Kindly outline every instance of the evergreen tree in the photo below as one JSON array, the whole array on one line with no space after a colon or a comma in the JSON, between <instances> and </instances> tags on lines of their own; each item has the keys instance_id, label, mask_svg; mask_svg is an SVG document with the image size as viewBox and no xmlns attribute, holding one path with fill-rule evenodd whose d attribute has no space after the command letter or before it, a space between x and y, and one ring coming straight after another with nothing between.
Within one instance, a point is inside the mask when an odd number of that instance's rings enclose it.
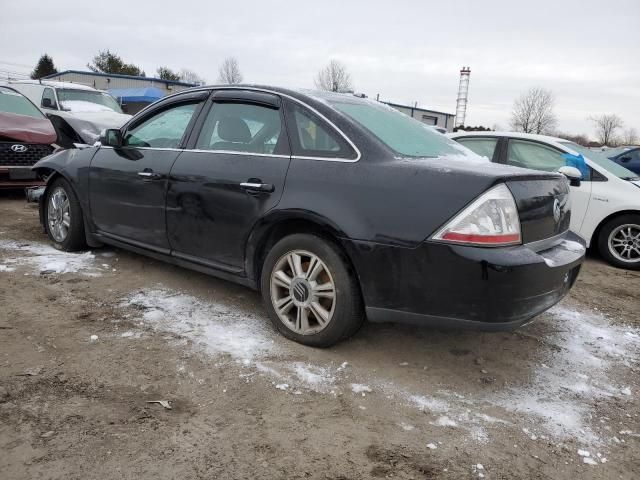
<instances>
[{"instance_id":1,"label":"evergreen tree","mask_svg":"<svg viewBox=\"0 0 640 480\"><path fill-rule=\"evenodd\" d=\"M35 68L31 74L31 79L39 79L52 74L58 73L58 71L55 67L53 60L49 55L45 53L40 58L37 63Z\"/></svg>"}]
</instances>

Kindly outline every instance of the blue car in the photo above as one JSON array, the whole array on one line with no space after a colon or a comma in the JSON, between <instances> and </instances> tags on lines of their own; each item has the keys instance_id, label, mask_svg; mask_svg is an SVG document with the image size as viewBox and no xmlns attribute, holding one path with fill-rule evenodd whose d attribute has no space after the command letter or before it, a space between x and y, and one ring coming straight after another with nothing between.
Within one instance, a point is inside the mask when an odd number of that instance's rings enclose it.
<instances>
[{"instance_id":1,"label":"blue car","mask_svg":"<svg viewBox=\"0 0 640 480\"><path fill-rule=\"evenodd\" d=\"M640 175L640 147L632 147L624 150L613 155L608 157L609 159L630 170L639 175Z\"/></svg>"}]
</instances>

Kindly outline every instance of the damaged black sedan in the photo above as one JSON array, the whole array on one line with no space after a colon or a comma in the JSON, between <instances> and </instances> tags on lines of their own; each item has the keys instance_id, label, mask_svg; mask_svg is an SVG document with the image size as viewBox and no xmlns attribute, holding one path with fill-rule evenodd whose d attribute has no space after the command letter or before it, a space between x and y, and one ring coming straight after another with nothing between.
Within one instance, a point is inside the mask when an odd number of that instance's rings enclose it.
<instances>
[{"instance_id":1,"label":"damaged black sedan","mask_svg":"<svg viewBox=\"0 0 640 480\"><path fill-rule=\"evenodd\" d=\"M375 322L397 321L444 326L466 326L502 329L524 324L562 299L575 281L585 254L584 242L569 231L570 205L568 180L561 175L492 164L422 124L379 103L350 95L297 91L248 85L198 88L167 97L137 114L122 129L105 131L98 146L55 153L33 167L49 180L41 202L41 220L54 245L68 251L110 244L259 289L274 325L285 336L303 344L326 347L354 334L365 319Z\"/></svg>"}]
</instances>

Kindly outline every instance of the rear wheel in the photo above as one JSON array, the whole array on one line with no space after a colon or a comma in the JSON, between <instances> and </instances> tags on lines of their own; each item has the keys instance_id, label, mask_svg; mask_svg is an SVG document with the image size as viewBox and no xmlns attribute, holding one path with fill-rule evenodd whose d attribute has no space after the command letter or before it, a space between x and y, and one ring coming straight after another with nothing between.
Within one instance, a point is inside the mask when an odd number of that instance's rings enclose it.
<instances>
[{"instance_id":1,"label":"rear wheel","mask_svg":"<svg viewBox=\"0 0 640 480\"><path fill-rule=\"evenodd\" d=\"M47 188L47 195L45 201L45 225L47 233L56 248L66 251L75 251L80 250L86 247L82 210L75 194L69 183L64 178L59 178L54 180L51 186Z\"/></svg>"},{"instance_id":2,"label":"rear wheel","mask_svg":"<svg viewBox=\"0 0 640 480\"><path fill-rule=\"evenodd\" d=\"M262 295L273 324L284 336L302 344L318 347L328 347L355 333L361 325L364 317L361 297L357 282L340 250L333 244L317 236L305 234L294 234L281 240L271 249L266 258L262 269L261 284Z\"/></svg>"},{"instance_id":3,"label":"rear wheel","mask_svg":"<svg viewBox=\"0 0 640 480\"><path fill-rule=\"evenodd\" d=\"M634 214L622 215L607 222L601 229L598 239L598 247L601 254L608 262L617 267L622 268L636 270L640 269L640 215Z\"/></svg>"}]
</instances>

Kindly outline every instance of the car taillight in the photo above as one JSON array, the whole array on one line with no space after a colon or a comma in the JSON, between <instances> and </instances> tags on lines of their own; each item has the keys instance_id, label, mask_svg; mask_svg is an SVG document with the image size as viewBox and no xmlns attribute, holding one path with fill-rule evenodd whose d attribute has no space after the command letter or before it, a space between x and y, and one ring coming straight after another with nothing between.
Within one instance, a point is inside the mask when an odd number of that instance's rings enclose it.
<instances>
[{"instance_id":1,"label":"car taillight","mask_svg":"<svg viewBox=\"0 0 640 480\"><path fill-rule=\"evenodd\" d=\"M451 220L431 238L435 240L450 243L483 246L500 246L520 244L521 238L520 223L516 204L510 191L505 184L500 184L484 193Z\"/></svg>"}]
</instances>

